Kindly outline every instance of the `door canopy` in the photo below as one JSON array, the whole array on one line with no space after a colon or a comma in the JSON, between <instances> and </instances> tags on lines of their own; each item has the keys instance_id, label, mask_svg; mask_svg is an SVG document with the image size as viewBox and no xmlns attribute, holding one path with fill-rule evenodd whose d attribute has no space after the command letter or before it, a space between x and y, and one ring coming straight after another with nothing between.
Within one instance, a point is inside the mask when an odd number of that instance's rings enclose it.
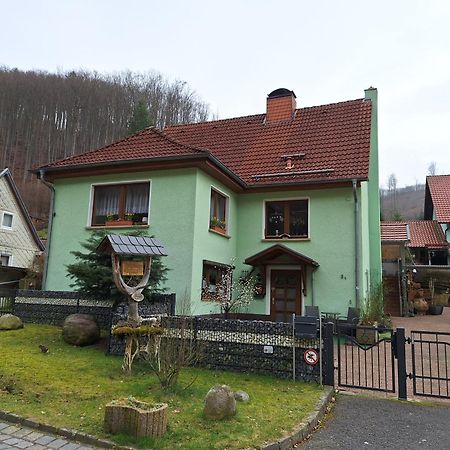
<instances>
[{"instance_id":1,"label":"door canopy","mask_svg":"<svg viewBox=\"0 0 450 450\"><path fill-rule=\"evenodd\" d=\"M308 257L285 246L280 244L276 244L254 255L247 258L244 262L249 265L255 266L276 265L282 265L295 264L304 266L319 267L319 263Z\"/></svg>"}]
</instances>

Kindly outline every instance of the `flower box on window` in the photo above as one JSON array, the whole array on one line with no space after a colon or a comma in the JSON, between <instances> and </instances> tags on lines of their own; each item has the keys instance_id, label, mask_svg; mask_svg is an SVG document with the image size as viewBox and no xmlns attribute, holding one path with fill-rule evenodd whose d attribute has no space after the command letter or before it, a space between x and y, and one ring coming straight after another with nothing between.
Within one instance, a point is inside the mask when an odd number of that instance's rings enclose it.
<instances>
[{"instance_id":1,"label":"flower box on window","mask_svg":"<svg viewBox=\"0 0 450 450\"><path fill-rule=\"evenodd\" d=\"M225 234L225 229L224 229L221 227L217 225L212 225L214 226L210 226L210 229L216 232L223 234Z\"/></svg>"},{"instance_id":2,"label":"flower box on window","mask_svg":"<svg viewBox=\"0 0 450 450\"><path fill-rule=\"evenodd\" d=\"M119 220L107 221L105 222L105 226L109 227L126 226L131 226L133 225L133 221L132 220L128 220L118 219Z\"/></svg>"}]
</instances>

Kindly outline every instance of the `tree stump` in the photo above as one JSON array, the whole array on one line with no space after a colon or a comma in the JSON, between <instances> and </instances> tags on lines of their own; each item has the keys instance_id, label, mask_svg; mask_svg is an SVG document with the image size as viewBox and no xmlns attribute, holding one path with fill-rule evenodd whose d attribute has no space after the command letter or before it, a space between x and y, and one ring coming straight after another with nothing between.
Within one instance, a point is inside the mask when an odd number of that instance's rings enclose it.
<instances>
[{"instance_id":1,"label":"tree stump","mask_svg":"<svg viewBox=\"0 0 450 450\"><path fill-rule=\"evenodd\" d=\"M168 404L160 404L152 405L132 399L125 399L112 402L106 405L104 422L106 431L113 434L121 433L125 433L135 437L156 436L162 436L166 432L167 426L167 420Z\"/></svg>"}]
</instances>

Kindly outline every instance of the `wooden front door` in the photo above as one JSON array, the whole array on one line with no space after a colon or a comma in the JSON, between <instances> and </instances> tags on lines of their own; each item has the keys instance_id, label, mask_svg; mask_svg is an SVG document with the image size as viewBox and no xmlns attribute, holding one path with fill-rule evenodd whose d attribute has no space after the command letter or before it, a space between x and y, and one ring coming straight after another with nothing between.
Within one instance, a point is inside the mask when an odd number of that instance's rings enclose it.
<instances>
[{"instance_id":1,"label":"wooden front door","mask_svg":"<svg viewBox=\"0 0 450 450\"><path fill-rule=\"evenodd\" d=\"M279 322L291 322L293 312L297 315L301 315L301 274L299 270L271 270L271 287L270 291L271 295L271 320Z\"/></svg>"}]
</instances>

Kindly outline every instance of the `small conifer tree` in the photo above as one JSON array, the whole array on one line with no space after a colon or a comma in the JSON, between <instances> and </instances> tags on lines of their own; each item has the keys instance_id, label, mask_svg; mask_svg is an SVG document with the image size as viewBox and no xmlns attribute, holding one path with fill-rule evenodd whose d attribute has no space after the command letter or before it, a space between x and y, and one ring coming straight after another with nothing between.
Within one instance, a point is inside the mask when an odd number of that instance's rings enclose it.
<instances>
[{"instance_id":1,"label":"small conifer tree","mask_svg":"<svg viewBox=\"0 0 450 450\"><path fill-rule=\"evenodd\" d=\"M147 106L145 101L141 99L136 106L134 110L130 121L128 125L127 134L130 135L134 134L150 126L151 126L151 122L150 117Z\"/></svg>"}]
</instances>

